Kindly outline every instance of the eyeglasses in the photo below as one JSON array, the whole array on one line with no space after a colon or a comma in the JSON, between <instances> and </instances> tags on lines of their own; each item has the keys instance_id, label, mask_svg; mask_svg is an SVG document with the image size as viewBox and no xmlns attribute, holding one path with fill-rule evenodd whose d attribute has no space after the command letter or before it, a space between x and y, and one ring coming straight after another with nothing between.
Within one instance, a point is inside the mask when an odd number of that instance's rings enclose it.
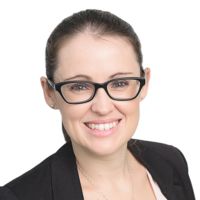
<instances>
[{"instance_id":1,"label":"eyeglasses","mask_svg":"<svg viewBox=\"0 0 200 200\"><path fill-rule=\"evenodd\" d=\"M145 78L143 77L124 77L120 78L116 78L100 84L101 83L96 83L94 82L81 80L67 81L56 83L48 79L49 84L54 90L58 91L66 103L73 104L80 104L85 103L91 101L94 97L96 93L99 88L103 88L109 97L114 100L119 101L127 101L135 99L139 94L142 88L145 84Z\"/></svg>"}]
</instances>

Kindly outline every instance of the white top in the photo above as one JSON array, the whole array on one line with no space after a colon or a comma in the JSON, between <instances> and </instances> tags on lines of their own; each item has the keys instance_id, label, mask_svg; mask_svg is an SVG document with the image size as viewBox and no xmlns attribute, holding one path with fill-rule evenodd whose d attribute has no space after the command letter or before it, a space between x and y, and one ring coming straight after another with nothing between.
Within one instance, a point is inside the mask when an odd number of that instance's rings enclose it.
<instances>
[{"instance_id":1,"label":"white top","mask_svg":"<svg viewBox=\"0 0 200 200\"><path fill-rule=\"evenodd\" d=\"M156 200L168 200L166 198L162 193L158 185L153 179L151 175L148 171L147 169L147 174L153 190L156 198Z\"/></svg>"}]
</instances>

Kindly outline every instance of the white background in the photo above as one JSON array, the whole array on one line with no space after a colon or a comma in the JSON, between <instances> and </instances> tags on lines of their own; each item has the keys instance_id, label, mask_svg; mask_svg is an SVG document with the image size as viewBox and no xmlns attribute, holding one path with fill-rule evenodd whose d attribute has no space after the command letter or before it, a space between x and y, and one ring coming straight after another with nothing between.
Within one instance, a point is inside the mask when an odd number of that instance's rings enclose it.
<instances>
[{"instance_id":1,"label":"white background","mask_svg":"<svg viewBox=\"0 0 200 200\"><path fill-rule=\"evenodd\" d=\"M184 154L188 162L190 175L193 184L197 199L200 199L199 173L200 165L199 147L200 123L200 6L196 0L170 0L166 1L158 0L119 1L85 1L53 1L47 0L41 1L9 0L0 3L0 186L28 170L58 149L64 142L61 130L61 121L59 113L49 108L44 101L39 79L45 72L44 52L46 40L53 29L62 19L80 10L88 8L96 8L110 11L132 24L141 40L144 57L144 67L150 67L152 71L150 90L147 98L141 104L141 120L135 138L157 141L177 146Z\"/></svg>"}]
</instances>

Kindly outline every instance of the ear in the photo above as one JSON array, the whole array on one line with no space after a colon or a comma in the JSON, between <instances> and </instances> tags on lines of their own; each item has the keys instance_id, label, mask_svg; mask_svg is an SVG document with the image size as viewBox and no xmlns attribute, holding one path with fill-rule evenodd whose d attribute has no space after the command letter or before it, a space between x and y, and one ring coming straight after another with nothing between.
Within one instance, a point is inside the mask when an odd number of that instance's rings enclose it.
<instances>
[{"instance_id":1,"label":"ear","mask_svg":"<svg viewBox=\"0 0 200 200\"><path fill-rule=\"evenodd\" d=\"M48 105L52 108L56 108L56 100L54 90L50 87L48 83L47 78L43 77L41 77L40 80L43 91L44 97L47 104Z\"/></svg>"},{"instance_id":2,"label":"ear","mask_svg":"<svg viewBox=\"0 0 200 200\"><path fill-rule=\"evenodd\" d=\"M147 68L144 70L145 74L145 83L144 87L143 87L141 92L140 95L140 101L141 101L147 96L149 85L150 77L151 73L150 68Z\"/></svg>"}]
</instances>

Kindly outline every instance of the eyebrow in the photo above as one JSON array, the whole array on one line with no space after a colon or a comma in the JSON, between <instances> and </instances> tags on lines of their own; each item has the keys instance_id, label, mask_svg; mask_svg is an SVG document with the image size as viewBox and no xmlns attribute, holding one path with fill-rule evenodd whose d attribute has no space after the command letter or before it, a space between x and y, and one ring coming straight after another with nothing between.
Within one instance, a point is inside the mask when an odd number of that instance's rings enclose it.
<instances>
[{"instance_id":1,"label":"eyebrow","mask_svg":"<svg viewBox=\"0 0 200 200\"><path fill-rule=\"evenodd\" d=\"M117 73L116 73L110 76L109 78L112 79L118 76L125 76L129 75L133 76L135 74L132 72L119 72Z\"/></svg>"},{"instance_id":2,"label":"eyebrow","mask_svg":"<svg viewBox=\"0 0 200 200\"><path fill-rule=\"evenodd\" d=\"M64 81L67 81L77 79L85 79L90 80L92 79L88 76L83 74L80 74L73 76L69 78L64 79Z\"/></svg>"},{"instance_id":3,"label":"eyebrow","mask_svg":"<svg viewBox=\"0 0 200 200\"><path fill-rule=\"evenodd\" d=\"M90 76L82 74L78 74L78 75L73 76L69 78L64 79L64 81L68 81L76 79L83 79L90 80L91 82L92 78ZM133 76L135 74L132 72L118 72L114 74L110 76L109 75L109 79L111 79L115 78L119 76L125 76L129 75Z\"/></svg>"}]
</instances>

